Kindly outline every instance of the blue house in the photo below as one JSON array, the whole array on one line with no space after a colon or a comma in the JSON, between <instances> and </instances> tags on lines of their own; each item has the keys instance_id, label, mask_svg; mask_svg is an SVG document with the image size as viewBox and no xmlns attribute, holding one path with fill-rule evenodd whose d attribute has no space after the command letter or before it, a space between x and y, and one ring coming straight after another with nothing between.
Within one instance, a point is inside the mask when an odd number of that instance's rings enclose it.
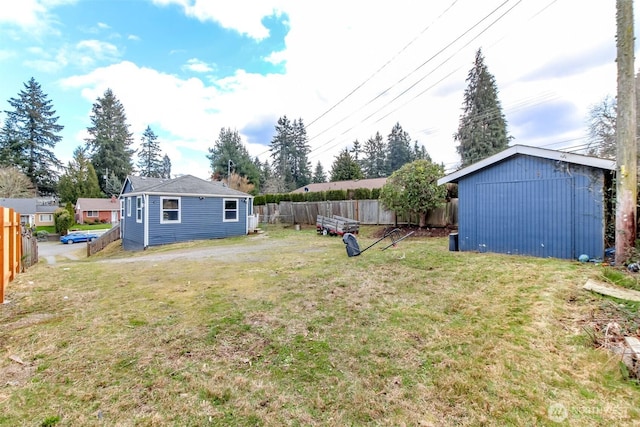
<instances>
[{"instance_id":1,"label":"blue house","mask_svg":"<svg viewBox=\"0 0 640 427\"><path fill-rule=\"evenodd\" d=\"M221 238L248 234L253 212L253 197L246 193L232 189L219 182L206 181L190 175L185 175L174 179L165 179L127 176L119 197L121 205L121 225L122 245L125 250L141 250L151 246L187 241Z\"/></svg>"},{"instance_id":2,"label":"blue house","mask_svg":"<svg viewBox=\"0 0 640 427\"><path fill-rule=\"evenodd\" d=\"M440 179L437 184L458 183L458 250L490 252L570 259L576 259L581 253L593 258L602 258L604 254L606 221L611 215L611 209L607 197L607 189L611 187L615 161L575 154L521 145L514 145L501 152Z\"/></svg>"}]
</instances>

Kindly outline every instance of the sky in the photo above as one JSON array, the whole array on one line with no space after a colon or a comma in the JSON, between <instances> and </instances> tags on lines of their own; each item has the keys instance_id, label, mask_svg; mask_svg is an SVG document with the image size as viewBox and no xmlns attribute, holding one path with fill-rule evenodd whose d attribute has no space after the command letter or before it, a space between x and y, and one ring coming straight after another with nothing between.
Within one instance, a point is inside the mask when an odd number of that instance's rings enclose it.
<instances>
[{"instance_id":1,"label":"sky","mask_svg":"<svg viewBox=\"0 0 640 427\"><path fill-rule=\"evenodd\" d=\"M301 119L307 128L312 169L319 161L328 173L337 154L358 140L362 144L378 132L385 138L398 122L413 140L424 146L434 162L443 163L447 171L456 170L460 161L453 136L459 124L467 78L477 50L481 48L490 74L494 75L512 143L555 149L576 150L586 145L588 109L617 92L615 0L393 0L306 0L3 0L0 10L0 111L10 110L9 99L16 98L32 76L41 85L64 127L54 153L66 165L75 148L85 143L92 105L110 88L123 105L136 148L147 125L157 134L162 151L171 158L173 175L191 174L207 180L211 173L208 149L214 146L222 127L237 130L251 156L270 161L269 147L278 118Z\"/></svg>"}]
</instances>

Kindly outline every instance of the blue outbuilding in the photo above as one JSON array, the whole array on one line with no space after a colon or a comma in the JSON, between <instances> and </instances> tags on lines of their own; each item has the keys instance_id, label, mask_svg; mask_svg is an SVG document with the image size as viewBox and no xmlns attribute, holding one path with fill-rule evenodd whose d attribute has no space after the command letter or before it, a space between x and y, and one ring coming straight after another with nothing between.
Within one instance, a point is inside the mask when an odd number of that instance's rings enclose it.
<instances>
[{"instance_id":1,"label":"blue outbuilding","mask_svg":"<svg viewBox=\"0 0 640 427\"><path fill-rule=\"evenodd\" d=\"M616 167L615 161L559 151L520 145L514 145L501 152L439 179L438 184L457 183L459 200L457 248L461 251L476 251L572 259L586 253L590 258L603 258L605 246L605 229L612 209L607 196L613 181L612 177Z\"/></svg>"},{"instance_id":2,"label":"blue outbuilding","mask_svg":"<svg viewBox=\"0 0 640 427\"><path fill-rule=\"evenodd\" d=\"M253 217L253 197L246 193L232 189L220 182L206 181L191 175L184 175L177 178L169 179L127 176L119 197L121 202L121 225L122 245L125 250L141 250L151 246L188 241L221 238L248 234Z\"/></svg>"}]
</instances>

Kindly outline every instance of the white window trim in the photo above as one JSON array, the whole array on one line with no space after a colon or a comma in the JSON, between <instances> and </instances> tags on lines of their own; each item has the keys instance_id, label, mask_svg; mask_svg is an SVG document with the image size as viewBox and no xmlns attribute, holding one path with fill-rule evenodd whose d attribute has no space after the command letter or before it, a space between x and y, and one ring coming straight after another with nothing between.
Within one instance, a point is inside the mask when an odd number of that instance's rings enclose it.
<instances>
[{"instance_id":1,"label":"white window trim","mask_svg":"<svg viewBox=\"0 0 640 427\"><path fill-rule=\"evenodd\" d=\"M177 197L161 196L160 199L160 224L176 224L181 223L181 208L182 206L181 201L181 197ZM163 213L166 209L163 209L163 200L178 200L178 210L177 208L178 216L178 220L164 220L164 216ZM169 210L172 211L174 210Z\"/></svg>"},{"instance_id":2,"label":"white window trim","mask_svg":"<svg viewBox=\"0 0 640 427\"><path fill-rule=\"evenodd\" d=\"M125 199L121 199L120 202L120 219L123 219L125 215Z\"/></svg>"},{"instance_id":3,"label":"white window trim","mask_svg":"<svg viewBox=\"0 0 640 427\"><path fill-rule=\"evenodd\" d=\"M223 199L223 222L239 222L239 199ZM236 205L236 209L234 210L227 210L226 207L226 202L228 201L235 201ZM228 211L235 211L236 215L235 219L226 219L226 212Z\"/></svg>"},{"instance_id":4,"label":"white window trim","mask_svg":"<svg viewBox=\"0 0 640 427\"><path fill-rule=\"evenodd\" d=\"M86 211L86 217L89 218L98 218L99 216L99 211L93 210L91 211ZM97 213L95 214L97 215L92 215L93 212Z\"/></svg>"},{"instance_id":5,"label":"white window trim","mask_svg":"<svg viewBox=\"0 0 640 427\"><path fill-rule=\"evenodd\" d=\"M39 214L39 221L42 222L53 222L53 215L51 214ZM44 219L45 216L48 219Z\"/></svg>"},{"instance_id":6,"label":"white window trim","mask_svg":"<svg viewBox=\"0 0 640 427\"><path fill-rule=\"evenodd\" d=\"M136 222L138 223L142 223L143 219L143 206L144 208L143 200L142 196L137 196L136 199Z\"/></svg>"},{"instance_id":7,"label":"white window trim","mask_svg":"<svg viewBox=\"0 0 640 427\"><path fill-rule=\"evenodd\" d=\"M127 202L127 217L131 217L131 197L128 197L126 198Z\"/></svg>"}]
</instances>

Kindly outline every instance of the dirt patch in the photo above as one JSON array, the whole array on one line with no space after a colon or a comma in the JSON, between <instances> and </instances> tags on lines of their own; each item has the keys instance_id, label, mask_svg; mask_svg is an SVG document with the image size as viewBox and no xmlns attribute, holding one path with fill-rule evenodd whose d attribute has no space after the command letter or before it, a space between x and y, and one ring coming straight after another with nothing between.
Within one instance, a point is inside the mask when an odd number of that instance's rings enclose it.
<instances>
[{"instance_id":1,"label":"dirt patch","mask_svg":"<svg viewBox=\"0 0 640 427\"><path fill-rule=\"evenodd\" d=\"M413 232L413 234L408 238L415 237L444 237L448 236L451 232L457 232L457 229L446 227L433 227L431 228L427 227L423 228L416 226L401 225L397 227L392 226L382 227L373 233L372 237L376 238L380 238L385 235L385 233L390 231L396 228L400 229L403 235Z\"/></svg>"}]
</instances>

